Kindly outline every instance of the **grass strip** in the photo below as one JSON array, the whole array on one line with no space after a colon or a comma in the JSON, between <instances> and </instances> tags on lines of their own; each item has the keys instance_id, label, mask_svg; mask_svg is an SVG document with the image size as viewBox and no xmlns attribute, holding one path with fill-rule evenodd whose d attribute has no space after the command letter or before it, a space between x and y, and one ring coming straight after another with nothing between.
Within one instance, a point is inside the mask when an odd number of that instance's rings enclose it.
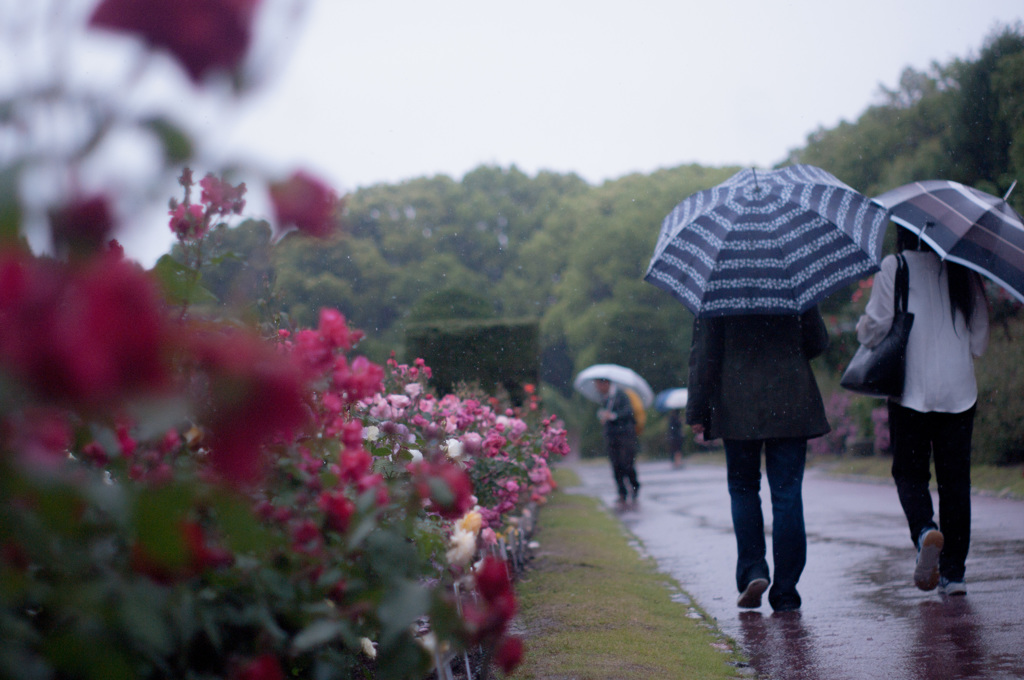
<instances>
[{"instance_id":1,"label":"grass strip","mask_svg":"<svg viewBox=\"0 0 1024 680\"><path fill-rule=\"evenodd\" d=\"M657 570L654 560L642 557L631 542L636 542L595 498L558 491L541 510L535 538L541 545L516 588L521 607L517 625L526 642L526 657L514 676L518 680L578 680L686 678L692 680L735 678L742 659L737 646L708 622L708 617L693 604L677 582ZM555 476L562 489L580 483L571 470L558 469Z\"/></svg>"}]
</instances>

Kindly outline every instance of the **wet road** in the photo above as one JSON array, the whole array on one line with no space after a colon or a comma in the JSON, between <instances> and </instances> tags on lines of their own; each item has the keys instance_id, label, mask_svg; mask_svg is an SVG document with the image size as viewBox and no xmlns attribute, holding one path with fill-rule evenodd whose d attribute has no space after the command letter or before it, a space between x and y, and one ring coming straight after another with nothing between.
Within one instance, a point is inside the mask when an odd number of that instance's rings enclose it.
<instances>
[{"instance_id":1,"label":"wet road","mask_svg":"<svg viewBox=\"0 0 1024 680\"><path fill-rule=\"evenodd\" d=\"M739 610L735 604L735 552L724 466L690 463L679 471L660 461L637 466L642 487L640 508L619 514L625 524L663 571L676 579L727 635L739 641L761 678L779 680L923 680L1024 678L1024 502L977 496L973 498L972 544L967 563L967 596L954 598L917 590L912 583L914 552L893 485L838 480L812 469L805 475L804 502L808 541L808 561L799 586L804 605L799 613L773 615L766 598L760 610ZM584 484L573 491L599 497L610 507L616 496L608 464L574 466ZM771 520L766 479L762 482L762 504L769 533Z\"/></svg>"}]
</instances>

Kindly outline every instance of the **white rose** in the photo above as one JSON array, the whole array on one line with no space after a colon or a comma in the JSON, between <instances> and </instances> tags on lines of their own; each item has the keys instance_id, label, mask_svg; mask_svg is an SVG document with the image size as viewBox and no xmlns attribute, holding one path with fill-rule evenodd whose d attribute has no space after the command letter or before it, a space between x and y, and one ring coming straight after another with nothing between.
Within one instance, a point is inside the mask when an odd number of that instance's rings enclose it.
<instances>
[{"instance_id":1,"label":"white rose","mask_svg":"<svg viewBox=\"0 0 1024 680\"><path fill-rule=\"evenodd\" d=\"M446 557L450 565L463 567L468 564L472 559L476 552L476 535L472 532L462 529L456 528L449 541L450 548L446 553Z\"/></svg>"},{"instance_id":2,"label":"white rose","mask_svg":"<svg viewBox=\"0 0 1024 680\"><path fill-rule=\"evenodd\" d=\"M457 462L463 459L464 452L463 443L459 440L453 438L446 441L446 448L448 457Z\"/></svg>"}]
</instances>

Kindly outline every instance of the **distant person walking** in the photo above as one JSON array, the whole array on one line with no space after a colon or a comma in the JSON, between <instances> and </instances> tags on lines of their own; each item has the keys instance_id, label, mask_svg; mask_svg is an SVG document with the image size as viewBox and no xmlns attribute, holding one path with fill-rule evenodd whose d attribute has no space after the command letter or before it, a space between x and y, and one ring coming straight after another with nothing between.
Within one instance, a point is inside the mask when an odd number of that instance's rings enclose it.
<instances>
[{"instance_id":1,"label":"distant person walking","mask_svg":"<svg viewBox=\"0 0 1024 680\"><path fill-rule=\"evenodd\" d=\"M598 417L602 423L609 457L618 494L616 507L621 510L636 506L640 487L635 466L638 444L635 419L632 404L624 389L605 379L596 379L594 385L604 399L602 406L598 411Z\"/></svg>"},{"instance_id":2,"label":"distant person walking","mask_svg":"<svg viewBox=\"0 0 1024 680\"><path fill-rule=\"evenodd\" d=\"M739 592L738 607L759 608L762 594L772 585L767 597L774 611L791 611L802 606L797 584L806 563L806 538L802 500L802 485L808 439L830 431L821 396L810 366L810 360L824 351L829 339L821 316L816 307L800 315L748 315L695 318L689 366L689 396L685 421L707 440L723 438L726 456L728 486L737 551L736 585ZM759 493L762 448L771 496L774 576L772 581L766 559L766 540Z\"/></svg>"},{"instance_id":3,"label":"distant person walking","mask_svg":"<svg viewBox=\"0 0 1024 680\"><path fill-rule=\"evenodd\" d=\"M683 458L683 449L685 445L685 440L683 428L684 426L678 408L669 412L669 416L667 430L667 440L672 467L677 469L682 467L684 463Z\"/></svg>"},{"instance_id":4,"label":"distant person walking","mask_svg":"<svg viewBox=\"0 0 1024 680\"><path fill-rule=\"evenodd\" d=\"M892 473L917 554L914 581L918 588L927 591L939 586L946 595L965 595L965 564L970 542L971 503L970 460L977 391L973 360L985 351L989 336L988 306L980 276L961 265L944 261L912 232L899 227L896 246L907 262L909 277L908 311L915 315L906 350L906 375L902 397L888 400L889 424L893 453ZM881 271L875 276L870 299L856 327L859 342L873 348L886 335L892 323L896 257L890 254L881 262ZM939 524L935 522L929 482L932 457L938 482Z\"/></svg>"}]
</instances>

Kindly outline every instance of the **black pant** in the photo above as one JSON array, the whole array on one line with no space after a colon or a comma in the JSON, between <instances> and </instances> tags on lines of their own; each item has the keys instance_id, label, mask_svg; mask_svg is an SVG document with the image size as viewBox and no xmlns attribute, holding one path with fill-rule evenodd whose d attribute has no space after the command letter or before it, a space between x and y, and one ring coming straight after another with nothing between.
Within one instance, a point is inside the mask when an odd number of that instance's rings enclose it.
<instances>
[{"instance_id":1,"label":"black pant","mask_svg":"<svg viewBox=\"0 0 1024 680\"><path fill-rule=\"evenodd\" d=\"M607 441L609 458L611 463L614 479L617 487L619 498L623 500L627 499L627 490L626 481L628 481L634 497L639 488L635 466L635 459L638 447L637 437L634 432L621 430L616 432L607 432L605 436Z\"/></svg>"},{"instance_id":2,"label":"black pant","mask_svg":"<svg viewBox=\"0 0 1024 680\"><path fill-rule=\"evenodd\" d=\"M944 535L944 545L940 557L940 574L951 581L963 580L970 538L971 507L970 458L975 406L962 413L919 412L889 401L889 422L893 452L892 473L915 548L922 529L939 528ZM939 501L939 525L935 524L932 499L929 487L930 476L929 463L934 455Z\"/></svg>"}]
</instances>

